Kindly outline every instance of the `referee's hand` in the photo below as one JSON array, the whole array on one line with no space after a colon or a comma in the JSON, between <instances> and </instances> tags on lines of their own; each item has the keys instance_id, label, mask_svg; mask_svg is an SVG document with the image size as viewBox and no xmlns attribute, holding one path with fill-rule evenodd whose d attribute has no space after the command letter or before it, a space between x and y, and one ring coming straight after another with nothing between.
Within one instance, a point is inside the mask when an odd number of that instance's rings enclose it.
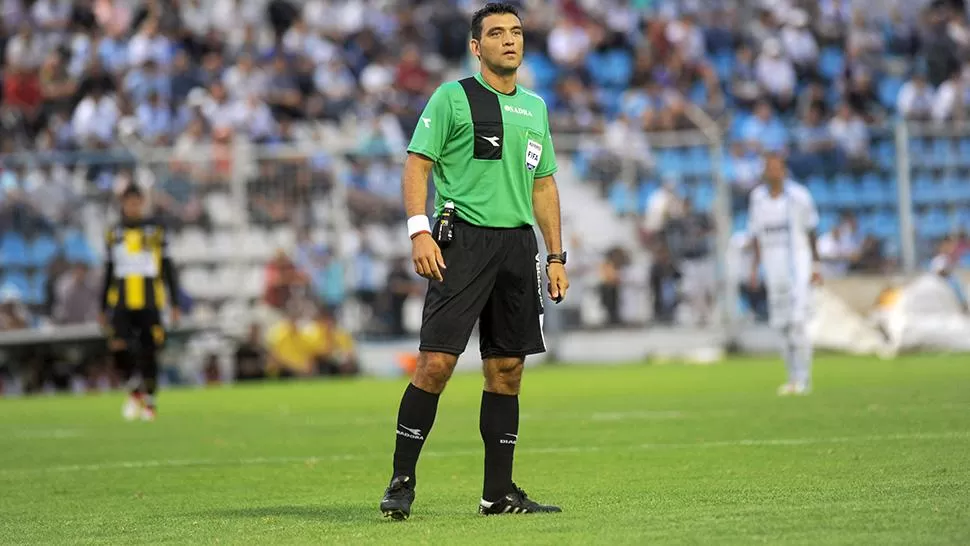
<instances>
[{"instance_id":1,"label":"referee's hand","mask_svg":"<svg viewBox=\"0 0 970 546\"><path fill-rule=\"evenodd\" d=\"M559 304L565 298L569 283L564 264L554 262L547 265L547 275L549 279L549 285L548 289L550 298Z\"/></svg>"},{"instance_id":2,"label":"referee's hand","mask_svg":"<svg viewBox=\"0 0 970 546\"><path fill-rule=\"evenodd\" d=\"M443 272L446 268L444 260L439 247L432 237L429 233L421 233L414 237L412 241L412 257L416 273L425 278L439 281L443 281Z\"/></svg>"}]
</instances>

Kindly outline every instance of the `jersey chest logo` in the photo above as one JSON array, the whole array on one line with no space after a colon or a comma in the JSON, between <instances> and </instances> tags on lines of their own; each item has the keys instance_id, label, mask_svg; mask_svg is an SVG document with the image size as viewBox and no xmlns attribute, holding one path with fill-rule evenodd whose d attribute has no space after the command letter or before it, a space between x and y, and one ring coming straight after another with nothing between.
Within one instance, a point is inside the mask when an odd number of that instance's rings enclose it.
<instances>
[{"instance_id":1,"label":"jersey chest logo","mask_svg":"<svg viewBox=\"0 0 970 546\"><path fill-rule=\"evenodd\" d=\"M533 171L538 167L542 152L542 145L535 140L529 139L527 143L526 156L526 166L529 171Z\"/></svg>"}]
</instances>

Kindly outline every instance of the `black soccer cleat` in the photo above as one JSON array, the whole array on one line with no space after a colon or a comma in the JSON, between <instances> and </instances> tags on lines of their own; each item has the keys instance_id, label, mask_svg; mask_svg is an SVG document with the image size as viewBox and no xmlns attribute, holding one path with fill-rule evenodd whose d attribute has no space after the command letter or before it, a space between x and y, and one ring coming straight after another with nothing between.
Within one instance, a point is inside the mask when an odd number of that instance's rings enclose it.
<instances>
[{"instance_id":1,"label":"black soccer cleat","mask_svg":"<svg viewBox=\"0 0 970 546\"><path fill-rule=\"evenodd\" d=\"M409 476L399 476L392 479L385 493L380 505L380 509L384 516L398 521L402 521L408 519L410 515L411 507L415 497L415 491Z\"/></svg>"},{"instance_id":2,"label":"black soccer cleat","mask_svg":"<svg viewBox=\"0 0 970 546\"><path fill-rule=\"evenodd\" d=\"M525 491L524 491L513 484L514 491L508 494L500 500L493 502L482 500L479 506L479 514L484 515L513 514L546 513L558 513L562 511L559 507L551 505L544 505L536 502L528 497Z\"/></svg>"}]
</instances>

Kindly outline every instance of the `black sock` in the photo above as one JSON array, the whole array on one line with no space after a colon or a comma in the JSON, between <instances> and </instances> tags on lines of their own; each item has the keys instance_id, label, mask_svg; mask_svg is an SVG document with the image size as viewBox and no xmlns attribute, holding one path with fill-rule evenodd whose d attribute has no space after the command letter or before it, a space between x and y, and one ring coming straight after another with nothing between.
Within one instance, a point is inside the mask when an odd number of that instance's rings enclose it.
<instances>
[{"instance_id":1,"label":"black sock","mask_svg":"<svg viewBox=\"0 0 970 546\"><path fill-rule=\"evenodd\" d=\"M435 419L438 402L440 395L425 391L410 383L405 391L400 404L396 432L396 445L393 461L393 476L409 476L413 485L415 481L415 473L417 461L424 443L431 429Z\"/></svg>"},{"instance_id":2,"label":"black sock","mask_svg":"<svg viewBox=\"0 0 970 546\"><path fill-rule=\"evenodd\" d=\"M141 390L140 382L135 379L136 364L133 353L126 349L112 351L112 354L116 369L125 383L125 388L128 389L131 395L139 395Z\"/></svg>"},{"instance_id":3,"label":"black sock","mask_svg":"<svg viewBox=\"0 0 970 546\"><path fill-rule=\"evenodd\" d=\"M519 421L519 404L517 395L504 395L483 391L480 418L480 431L485 447L485 461L483 499L490 502L496 501L512 491L512 474L514 450L517 441Z\"/></svg>"},{"instance_id":4,"label":"black sock","mask_svg":"<svg viewBox=\"0 0 970 546\"><path fill-rule=\"evenodd\" d=\"M154 398L157 386L158 372L158 368L157 355L155 349L148 349L143 351L141 361L142 380L144 385L145 397L145 405L149 407L155 407L155 402Z\"/></svg>"}]
</instances>

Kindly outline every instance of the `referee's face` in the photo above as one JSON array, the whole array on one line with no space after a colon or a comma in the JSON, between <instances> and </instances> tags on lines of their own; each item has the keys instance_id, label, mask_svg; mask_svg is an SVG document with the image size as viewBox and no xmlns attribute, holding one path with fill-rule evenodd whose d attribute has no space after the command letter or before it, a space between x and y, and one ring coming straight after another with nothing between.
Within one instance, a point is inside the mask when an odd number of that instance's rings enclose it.
<instances>
[{"instance_id":1,"label":"referee's face","mask_svg":"<svg viewBox=\"0 0 970 546\"><path fill-rule=\"evenodd\" d=\"M481 62L494 72L500 74L510 74L515 72L522 63L524 44L522 24L518 17L512 14L494 14L486 17L482 23L482 35L480 40L471 40L471 47L472 53L480 58Z\"/></svg>"}]
</instances>

